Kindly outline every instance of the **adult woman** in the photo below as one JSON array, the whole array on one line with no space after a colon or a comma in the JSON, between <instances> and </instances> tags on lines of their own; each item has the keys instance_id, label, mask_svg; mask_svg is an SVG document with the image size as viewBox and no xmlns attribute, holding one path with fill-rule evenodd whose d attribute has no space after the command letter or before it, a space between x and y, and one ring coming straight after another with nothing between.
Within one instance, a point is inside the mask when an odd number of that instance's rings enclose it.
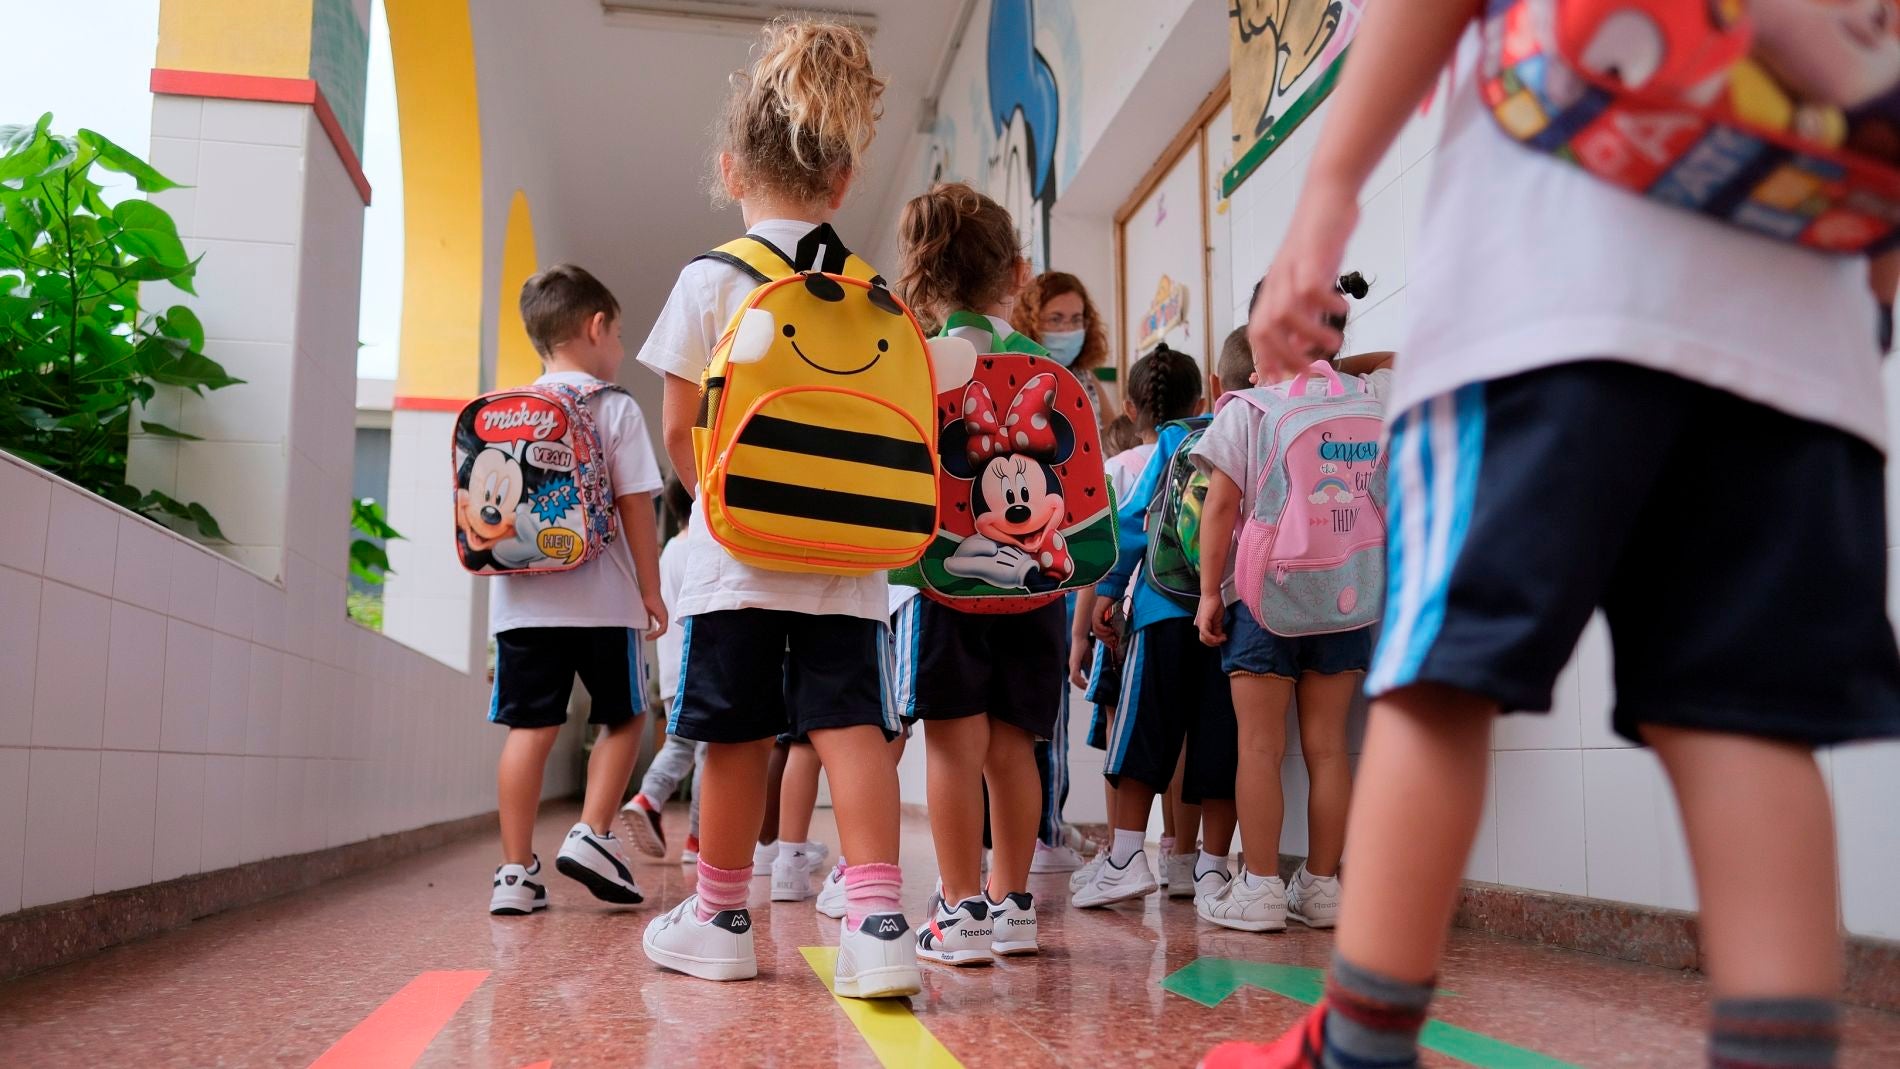
<instances>
[{"instance_id":1,"label":"adult woman","mask_svg":"<svg viewBox=\"0 0 1900 1069\"><path fill-rule=\"evenodd\" d=\"M1093 370L1109 362L1106 325L1080 280L1070 273L1051 271L1040 275L1020 294L1010 318L1013 328L1048 348L1054 359L1068 366L1079 378L1096 411L1098 422L1103 419L1103 403Z\"/></svg>"}]
</instances>

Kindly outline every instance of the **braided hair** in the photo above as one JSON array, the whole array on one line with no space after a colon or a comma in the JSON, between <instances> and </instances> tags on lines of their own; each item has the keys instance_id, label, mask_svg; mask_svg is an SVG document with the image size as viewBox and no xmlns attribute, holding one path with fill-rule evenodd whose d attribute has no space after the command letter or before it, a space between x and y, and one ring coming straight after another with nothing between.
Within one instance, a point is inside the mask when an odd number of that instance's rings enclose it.
<instances>
[{"instance_id":1,"label":"braided hair","mask_svg":"<svg viewBox=\"0 0 1900 1069\"><path fill-rule=\"evenodd\" d=\"M1135 405L1137 428L1144 434L1155 430L1166 423L1191 416L1202 396L1201 376L1193 358L1163 343L1136 362L1130 370L1128 384L1128 398Z\"/></svg>"}]
</instances>

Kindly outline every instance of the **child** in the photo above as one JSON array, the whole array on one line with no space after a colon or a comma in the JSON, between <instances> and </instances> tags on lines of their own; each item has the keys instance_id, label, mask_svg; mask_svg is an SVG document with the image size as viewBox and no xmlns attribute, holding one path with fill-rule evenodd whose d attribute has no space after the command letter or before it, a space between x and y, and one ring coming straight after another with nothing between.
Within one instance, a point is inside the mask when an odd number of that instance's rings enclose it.
<instances>
[{"instance_id":1,"label":"child","mask_svg":"<svg viewBox=\"0 0 1900 1069\"><path fill-rule=\"evenodd\" d=\"M694 790L689 809L688 833L680 854L682 864L696 864L698 851L699 781L706 746L669 734L644 775L639 792L621 808L621 816L629 838L648 857L665 857L666 841L660 811L690 770L694 777ZM659 568L662 599L670 609L678 603L685 556L683 538L692 502L678 476L669 476L661 496L666 526L672 533L660 551ZM657 641L655 655L658 662L659 709L669 709L678 689L682 628L672 628Z\"/></svg>"},{"instance_id":2,"label":"child","mask_svg":"<svg viewBox=\"0 0 1900 1069\"><path fill-rule=\"evenodd\" d=\"M1199 896L1215 892L1227 883L1226 859L1234 827L1233 797L1235 766L1233 709L1216 656L1197 643L1190 614L1144 582L1135 586L1120 702L1111 728L1105 773L1115 788L1111 821L1114 831L1111 849L1077 872L1071 883L1073 905L1090 909L1152 894L1158 886L1142 847L1154 797L1166 791L1187 746L1182 778L1183 801L1203 806L1205 845L1189 877ZM1138 361L1128 375L1127 397L1143 439L1156 434L1156 444L1135 485L1120 499L1120 554L1116 567L1097 585L1093 625L1098 640L1115 639L1109 620L1146 550L1145 517L1150 500L1162 487L1168 463L1186 432L1165 424L1197 414L1201 407L1201 374L1191 357L1164 346ZM1174 833L1192 845L1194 833L1177 823Z\"/></svg>"},{"instance_id":3,"label":"child","mask_svg":"<svg viewBox=\"0 0 1900 1069\"><path fill-rule=\"evenodd\" d=\"M493 580L489 623L498 651L489 720L509 728L498 766L498 803L503 860L494 877L490 914L524 915L546 907L545 879L531 840L547 758L563 724L576 674L592 698L589 721L601 729L590 759L581 820L566 835L555 866L603 901L635 905L643 899L620 841L610 829L640 749L645 670L641 630L651 639L667 631L667 609L661 594L651 493L661 485L640 409L629 394L610 388L588 398L609 472L620 534L601 555L569 571L543 575L501 575ZM527 280L519 297L522 319L545 368L537 383L591 384L615 379L623 359L618 302L604 286L580 267L561 264Z\"/></svg>"},{"instance_id":4,"label":"child","mask_svg":"<svg viewBox=\"0 0 1900 1069\"><path fill-rule=\"evenodd\" d=\"M1234 581L1234 533L1241 518L1250 512L1261 473L1252 466L1264 412L1252 404L1234 402L1223 407L1193 451L1194 462L1209 475L1201 541L1201 599L1195 622L1202 643L1220 648L1222 668L1228 674L1238 726L1237 810L1248 860L1237 878L1220 895L1197 904L1201 918L1212 923L1242 931L1284 931L1288 916L1317 929L1335 925L1339 898L1338 876L1351 782L1346 750L1348 712L1371 657L1371 628L1291 639L1266 631L1240 601ZM1286 712L1296 693L1302 757L1308 772L1308 857L1290 884L1278 872L1279 843L1284 815L1280 770L1286 742ZM1275 368L1257 374L1243 327L1227 337L1220 360L1221 385L1272 384ZM1371 372L1363 382L1373 396L1383 396L1391 375L1389 353L1340 362L1342 371Z\"/></svg>"},{"instance_id":5,"label":"child","mask_svg":"<svg viewBox=\"0 0 1900 1069\"><path fill-rule=\"evenodd\" d=\"M904 714L925 721L929 807L941 878L930 921L918 934L919 959L950 965L988 964L998 955L1038 952L1037 914L1027 886L1043 804L1034 743L1054 737L1064 697L1066 609L1060 600L1020 613L971 614L921 596L906 603L898 629L913 636L912 677L898 684L910 699ZM950 330L971 340L980 354L1007 350L1046 356L1046 349L1013 331L1005 317L1031 275L1012 219L999 204L963 184L940 185L908 202L899 223L900 291L924 320L944 323L957 313L975 313L984 319ZM994 846L987 888L980 875L986 785Z\"/></svg>"},{"instance_id":6,"label":"child","mask_svg":"<svg viewBox=\"0 0 1900 1069\"><path fill-rule=\"evenodd\" d=\"M1710 1065L1833 1065L1842 962L1832 817L1813 746L1900 734L1900 657L1883 603L1887 562L1882 483L1883 397L1865 260L1817 254L1616 189L1569 163L1512 143L1487 114L1474 83L1482 52L1470 0L1416 0L1369 9L1248 333L1259 365L1287 375L1341 342L1329 323L1347 304L1332 288L1365 180L1448 60L1456 55L1444 132L1423 212L1409 304L1415 318L1390 403L1390 596L1367 688L1374 700L1347 833L1352 850L1327 1001L1277 1047L1214 1051L1207 1065L1413 1065L1464 866L1483 808L1492 719L1501 712L1548 710L1553 684L1595 608L1606 609L1614 647L1617 732L1655 748L1674 789L1697 877L1701 931L1715 998ZM1532 284L1558 263L1559 285Z\"/></svg>"},{"instance_id":7,"label":"child","mask_svg":"<svg viewBox=\"0 0 1900 1069\"><path fill-rule=\"evenodd\" d=\"M780 734L806 734L829 769L842 849L852 862L843 874L848 896L834 983L837 994L848 997L902 996L920 990L913 938L899 909L899 783L885 743L898 724L887 715L879 668L886 641L887 584L882 572L855 577L767 570L739 562L710 536L702 508L694 508L679 614L686 628L680 689L670 714L674 733L707 743L697 892L650 924L643 947L655 963L708 980L741 980L757 974L750 916L745 907L755 843L763 822L768 764ZM841 207L873 138L884 82L872 70L867 42L855 28L821 21L783 17L767 25L753 67L737 77L723 117L718 167L720 190L739 204L751 234L811 264L820 251L807 235L836 247L828 223ZM691 430L700 401L699 379L728 323L756 285L755 278L720 260L700 259L685 268L638 359L665 376L664 437L681 478L696 470Z\"/></svg>"},{"instance_id":8,"label":"child","mask_svg":"<svg viewBox=\"0 0 1900 1069\"><path fill-rule=\"evenodd\" d=\"M771 901L803 901L817 894L810 884L812 875L823 870L830 850L824 844L807 840L816 805L822 766L815 748L808 738L787 736L779 740L785 748L786 757L780 784L776 852L770 871L772 877L770 893Z\"/></svg>"}]
</instances>

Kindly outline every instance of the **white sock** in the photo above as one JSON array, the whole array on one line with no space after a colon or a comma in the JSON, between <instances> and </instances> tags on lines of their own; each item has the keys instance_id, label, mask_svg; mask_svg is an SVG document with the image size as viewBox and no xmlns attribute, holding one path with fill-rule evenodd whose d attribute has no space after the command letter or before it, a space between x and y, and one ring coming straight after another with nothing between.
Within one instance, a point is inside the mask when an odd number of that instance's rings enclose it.
<instances>
[{"instance_id":1,"label":"white sock","mask_svg":"<svg viewBox=\"0 0 1900 1069\"><path fill-rule=\"evenodd\" d=\"M1314 874L1302 866L1298 874L1298 882L1301 887L1309 887L1315 884L1327 881L1336 880L1337 876L1329 877L1321 877Z\"/></svg>"},{"instance_id":2,"label":"white sock","mask_svg":"<svg viewBox=\"0 0 1900 1069\"><path fill-rule=\"evenodd\" d=\"M1239 877L1245 887L1252 889L1257 888L1277 877L1262 876L1254 873L1249 869L1243 869Z\"/></svg>"},{"instance_id":3,"label":"white sock","mask_svg":"<svg viewBox=\"0 0 1900 1069\"><path fill-rule=\"evenodd\" d=\"M1202 876L1210 872L1220 872L1225 873L1227 869L1227 859L1223 856L1217 856L1202 849L1195 867L1195 875L1197 880Z\"/></svg>"},{"instance_id":4,"label":"white sock","mask_svg":"<svg viewBox=\"0 0 1900 1069\"><path fill-rule=\"evenodd\" d=\"M778 844L778 857L782 859L789 859L807 852L808 844L801 842L795 842L781 839Z\"/></svg>"},{"instance_id":5,"label":"white sock","mask_svg":"<svg viewBox=\"0 0 1900 1069\"><path fill-rule=\"evenodd\" d=\"M1144 832L1137 830L1116 829L1110 853L1110 862L1118 867L1124 867L1134 855L1142 851L1144 844Z\"/></svg>"}]
</instances>

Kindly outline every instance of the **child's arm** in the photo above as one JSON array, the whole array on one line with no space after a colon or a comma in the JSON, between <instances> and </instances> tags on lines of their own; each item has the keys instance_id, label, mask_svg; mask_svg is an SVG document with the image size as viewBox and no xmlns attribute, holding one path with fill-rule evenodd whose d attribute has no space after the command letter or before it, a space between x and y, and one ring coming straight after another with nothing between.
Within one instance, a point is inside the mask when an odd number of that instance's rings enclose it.
<instances>
[{"instance_id":1,"label":"child's arm","mask_svg":"<svg viewBox=\"0 0 1900 1069\"><path fill-rule=\"evenodd\" d=\"M700 399L700 390L696 382L668 373L664 378L662 413L663 442L670 462L689 495L696 496L696 463L692 434ZM646 582L642 579L643 591Z\"/></svg>"},{"instance_id":2,"label":"child's arm","mask_svg":"<svg viewBox=\"0 0 1900 1069\"><path fill-rule=\"evenodd\" d=\"M1357 197L1366 180L1453 53L1463 31L1480 9L1478 0L1409 0L1371 5L1355 39L1293 218L1294 222L1266 276L1247 331L1259 366L1292 375L1311 362L1315 353L1335 353L1343 342L1341 332L1324 321L1326 316L1345 317L1349 302L1334 289L1346 244L1358 221Z\"/></svg>"},{"instance_id":3,"label":"child's arm","mask_svg":"<svg viewBox=\"0 0 1900 1069\"><path fill-rule=\"evenodd\" d=\"M1226 640L1222 586L1242 494L1239 485L1222 470L1215 468L1209 474L1208 492L1204 501L1200 540L1200 570L1201 592L1195 620L1200 639L1207 646L1219 646Z\"/></svg>"},{"instance_id":4,"label":"child's arm","mask_svg":"<svg viewBox=\"0 0 1900 1069\"><path fill-rule=\"evenodd\" d=\"M623 534L627 539L643 604L651 618L645 636L648 640L658 639L668 628L667 608L663 597L659 570L657 536L651 492L641 492L617 496L615 503Z\"/></svg>"},{"instance_id":5,"label":"child's arm","mask_svg":"<svg viewBox=\"0 0 1900 1069\"><path fill-rule=\"evenodd\" d=\"M1093 588L1083 588L1077 591L1077 598L1071 631L1069 664L1070 680L1077 688L1086 688L1088 684L1085 666L1089 651L1088 639L1094 614L1097 596Z\"/></svg>"}]
</instances>

